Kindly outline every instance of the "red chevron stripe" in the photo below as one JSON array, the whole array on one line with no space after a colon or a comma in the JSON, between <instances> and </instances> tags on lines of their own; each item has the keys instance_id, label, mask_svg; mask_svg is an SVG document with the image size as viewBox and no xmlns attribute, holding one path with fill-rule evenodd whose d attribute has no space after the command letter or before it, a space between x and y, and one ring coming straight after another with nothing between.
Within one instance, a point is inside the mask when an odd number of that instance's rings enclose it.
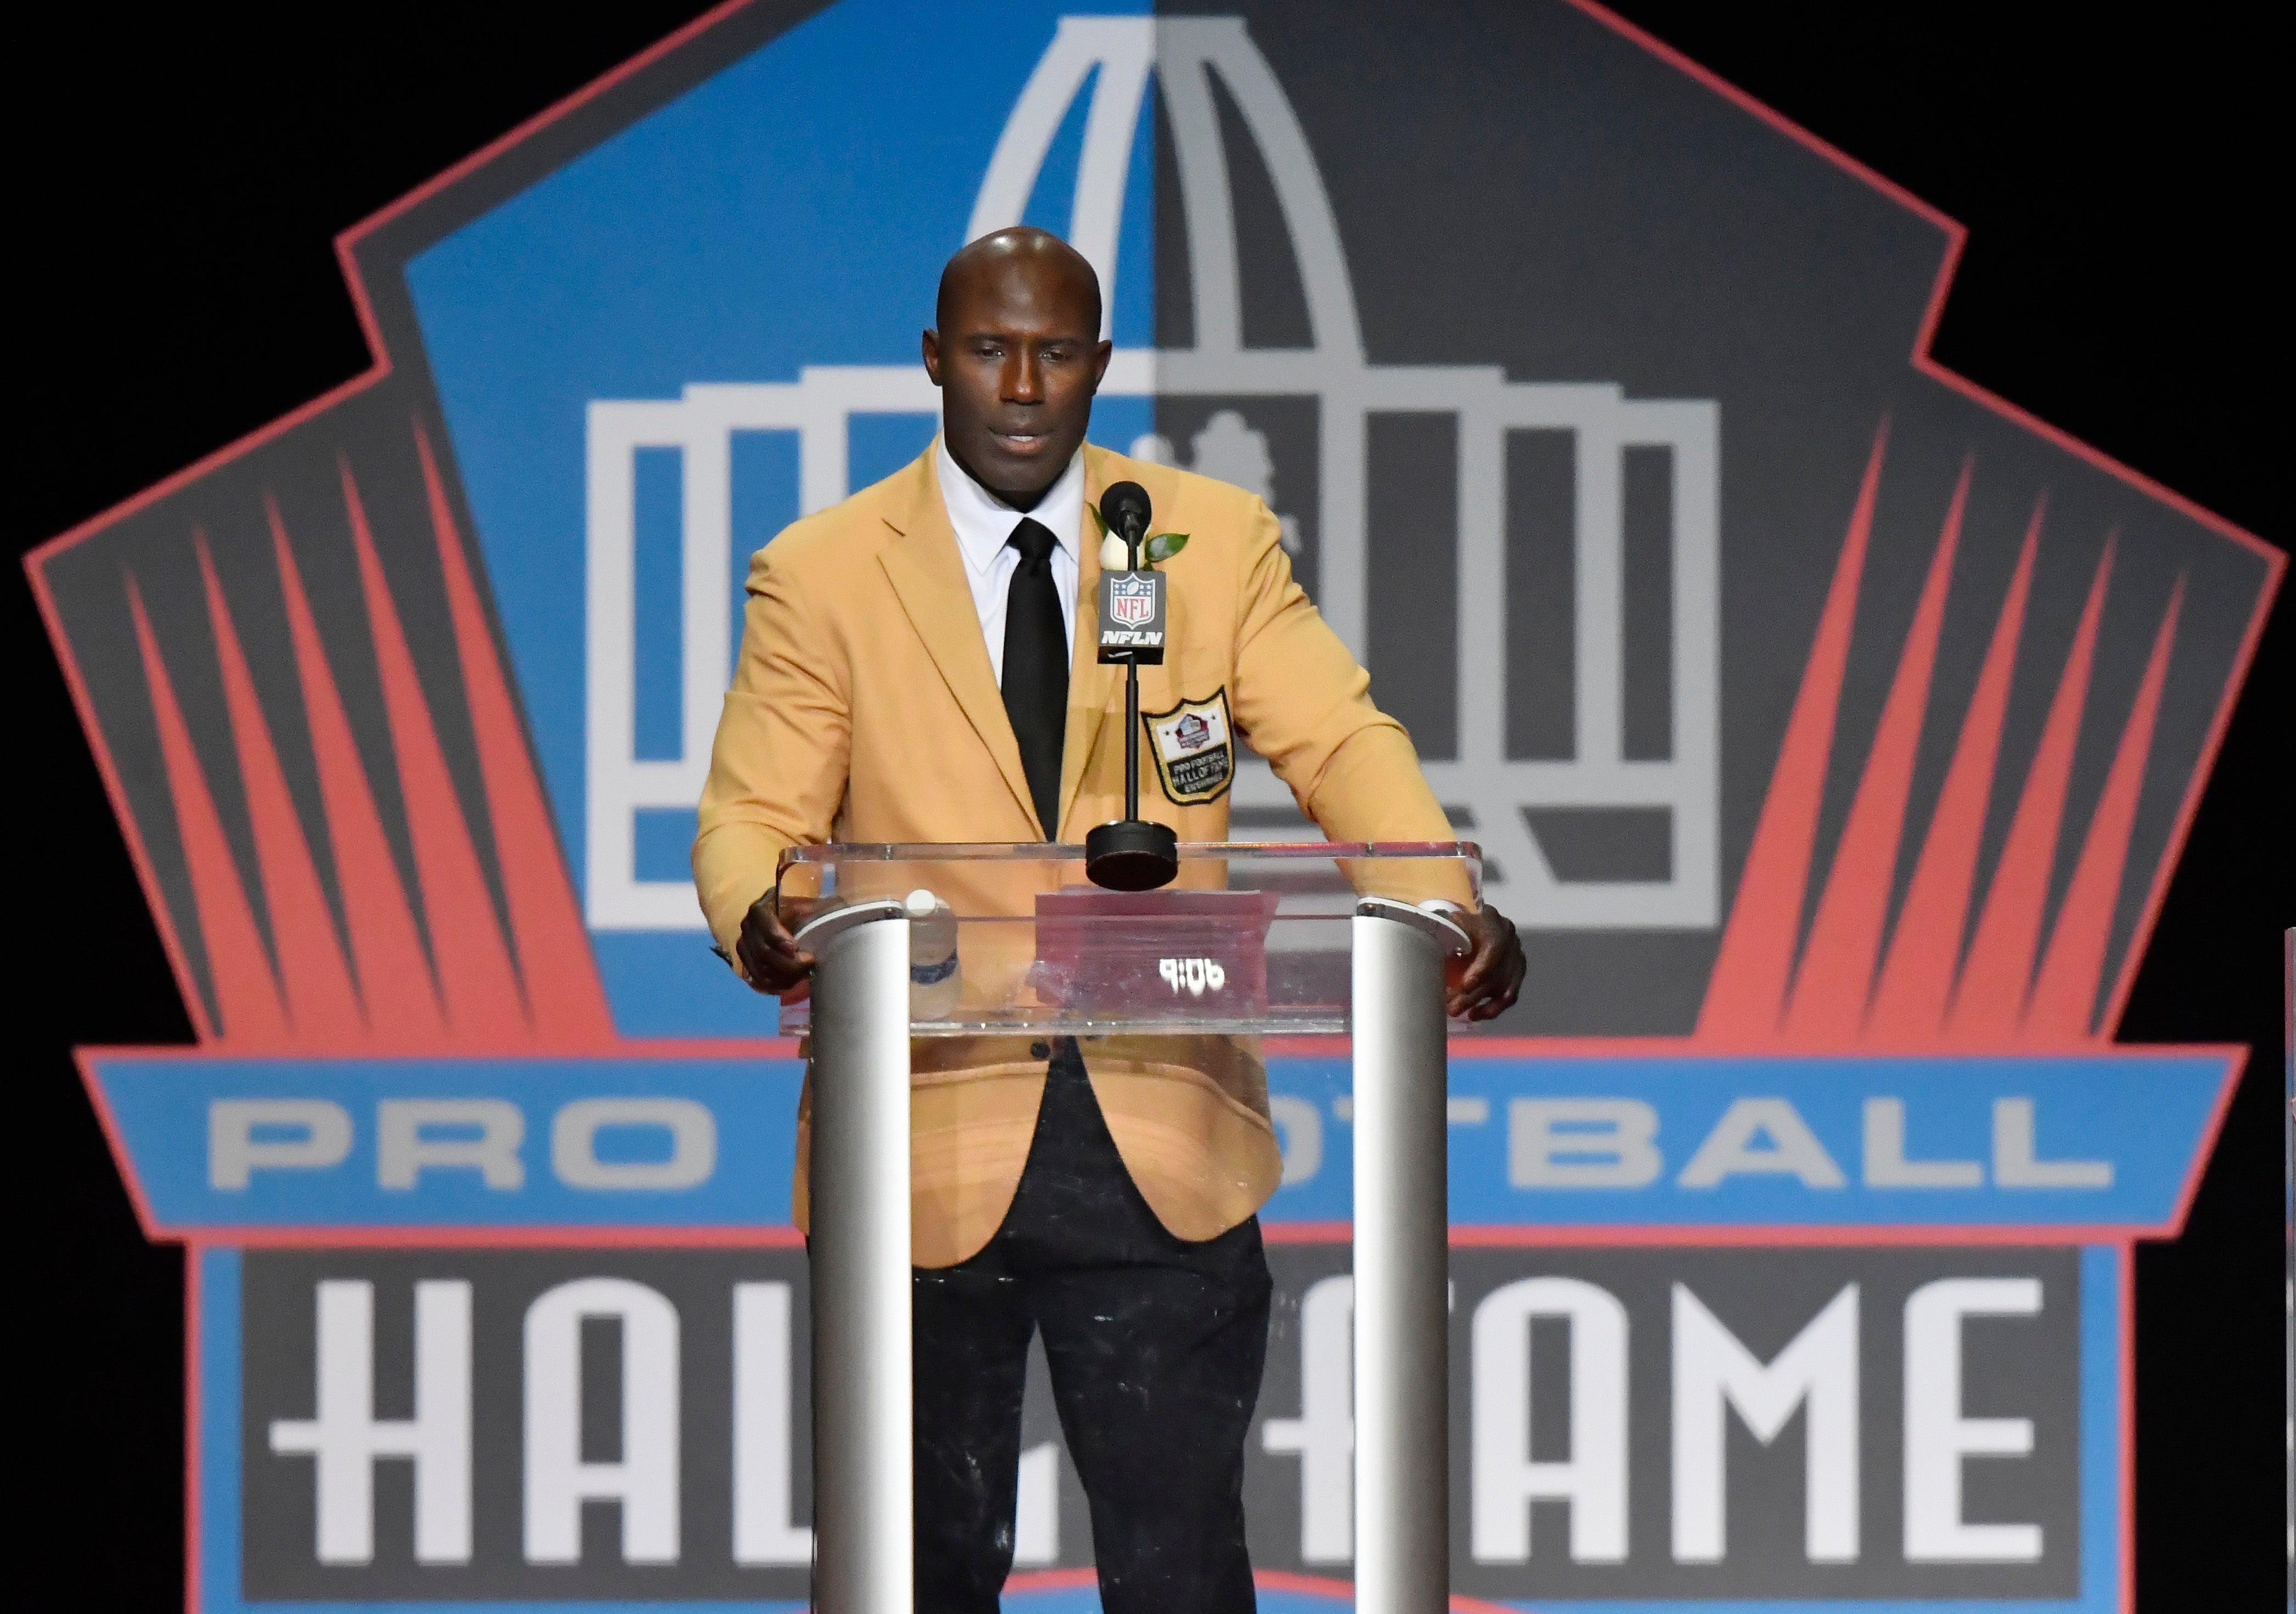
<instances>
[{"instance_id":1,"label":"red chevron stripe","mask_svg":"<svg viewBox=\"0 0 2296 1614\"><path fill-rule=\"evenodd\" d=\"M377 1045L396 1049L434 1048L445 1042L444 1023L428 959L377 812L375 802L275 502L266 497L266 507L300 684L359 989L370 1036Z\"/></svg>"},{"instance_id":2,"label":"red chevron stripe","mask_svg":"<svg viewBox=\"0 0 2296 1614\"><path fill-rule=\"evenodd\" d=\"M1774 1041L1791 973L1814 848L1817 822L1889 429L1886 418L1878 428L1841 551L1710 980L1694 1036L1704 1041L1759 1045Z\"/></svg>"},{"instance_id":3,"label":"red chevron stripe","mask_svg":"<svg viewBox=\"0 0 2296 1614\"><path fill-rule=\"evenodd\" d=\"M365 1023L344 954L236 632L222 593L204 533L193 537L260 873L261 884L295 1041L299 1047L357 1045L365 1040Z\"/></svg>"},{"instance_id":4,"label":"red chevron stripe","mask_svg":"<svg viewBox=\"0 0 2296 1614\"><path fill-rule=\"evenodd\" d=\"M1873 985L1920 735L1925 713L1972 473L1972 462L1964 460L1843 832L1835 848L1824 891L1804 951L1785 1027L1792 1041L1845 1043L1859 1034Z\"/></svg>"},{"instance_id":5,"label":"red chevron stripe","mask_svg":"<svg viewBox=\"0 0 2296 1614\"><path fill-rule=\"evenodd\" d=\"M524 1045L529 1026L507 951L405 636L347 458L339 455L341 479L406 813L421 894L447 1016L457 1045L478 1050Z\"/></svg>"},{"instance_id":6,"label":"red chevron stripe","mask_svg":"<svg viewBox=\"0 0 2296 1614\"><path fill-rule=\"evenodd\" d=\"M220 1021L214 1040L240 1052L283 1049L291 1043L284 1007L249 901L132 572L126 586L171 797Z\"/></svg>"},{"instance_id":7,"label":"red chevron stripe","mask_svg":"<svg viewBox=\"0 0 2296 1614\"><path fill-rule=\"evenodd\" d=\"M1948 1017L1948 1033L1955 1041L2012 1045L2017 1040L2034 963L2103 606L2113 563L2115 539L2108 538L1994 875Z\"/></svg>"},{"instance_id":8,"label":"red chevron stripe","mask_svg":"<svg viewBox=\"0 0 2296 1614\"><path fill-rule=\"evenodd\" d=\"M1975 873L2017 651L2028 602L2044 512L2037 504L1990 639L1936 807L1891 937L1866 1025L1872 1036L1894 1041L1923 1041L1938 1036L1944 1025L1974 888Z\"/></svg>"},{"instance_id":9,"label":"red chevron stripe","mask_svg":"<svg viewBox=\"0 0 2296 1614\"><path fill-rule=\"evenodd\" d=\"M2174 643L2185 583L2180 575L2168 605L2065 897L2024 1019L2027 1040L2082 1041L2094 1036L2095 1009L2165 678Z\"/></svg>"},{"instance_id":10,"label":"red chevron stripe","mask_svg":"<svg viewBox=\"0 0 2296 1614\"><path fill-rule=\"evenodd\" d=\"M552 1046L593 1046L612 1041L613 1030L601 980L518 714L507 686L427 433L418 418L414 427L484 781L496 853L502 873L519 967L536 1035Z\"/></svg>"}]
</instances>

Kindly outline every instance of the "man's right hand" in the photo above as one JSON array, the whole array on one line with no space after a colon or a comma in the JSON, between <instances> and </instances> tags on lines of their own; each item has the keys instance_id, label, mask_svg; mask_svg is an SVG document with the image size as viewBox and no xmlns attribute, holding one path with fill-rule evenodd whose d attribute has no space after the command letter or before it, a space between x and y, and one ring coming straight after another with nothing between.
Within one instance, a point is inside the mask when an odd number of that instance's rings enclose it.
<instances>
[{"instance_id":1,"label":"man's right hand","mask_svg":"<svg viewBox=\"0 0 2296 1614\"><path fill-rule=\"evenodd\" d=\"M775 891L767 890L745 913L737 941L737 953L748 982L758 992L780 996L784 1002L802 1002L809 994L809 978L816 962L813 954L800 948L778 909Z\"/></svg>"}]
</instances>

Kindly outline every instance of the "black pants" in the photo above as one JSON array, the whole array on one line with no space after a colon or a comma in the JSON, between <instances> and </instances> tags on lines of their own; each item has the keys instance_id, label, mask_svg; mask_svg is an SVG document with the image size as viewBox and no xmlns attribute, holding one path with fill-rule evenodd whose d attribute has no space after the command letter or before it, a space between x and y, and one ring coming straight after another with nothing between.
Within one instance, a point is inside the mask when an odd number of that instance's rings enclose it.
<instances>
[{"instance_id":1,"label":"black pants","mask_svg":"<svg viewBox=\"0 0 2296 1614\"><path fill-rule=\"evenodd\" d=\"M988 1247L958 1266L914 1273L916 1606L922 1614L994 1614L1012 1563L1025 1364L1032 1332L1042 1333L1061 1426L1089 1501L1095 1561L1105 1614L1226 1614L1255 1608L1241 1499L1243 1446L1261 1381L1272 1289L1256 1218L1201 1244L1179 1241L1160 1225L1124 1169L1072 1041L1057 1044L1029 1155L1009 1214Z\"/></svg>"}]
</instances>

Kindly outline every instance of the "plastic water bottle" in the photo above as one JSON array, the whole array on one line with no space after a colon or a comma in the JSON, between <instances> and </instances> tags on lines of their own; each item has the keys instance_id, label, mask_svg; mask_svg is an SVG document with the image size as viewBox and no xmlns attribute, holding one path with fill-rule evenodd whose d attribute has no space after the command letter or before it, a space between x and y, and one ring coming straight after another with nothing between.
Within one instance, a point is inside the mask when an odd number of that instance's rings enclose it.
<instances>
[{"instance_id":1,"label":"plastic water bottle","mask_svg":"<svg viewBox=\"0 0 2296 1614\"><path fill-rule=\"evenodd\" d=\"M910 924L910 980L911 1016L914 1020L934 1021L953 1018L961 993L957 922L951 908L928 889L920 888L908 894L904 905Z\"/></svg>"}]
</instances>

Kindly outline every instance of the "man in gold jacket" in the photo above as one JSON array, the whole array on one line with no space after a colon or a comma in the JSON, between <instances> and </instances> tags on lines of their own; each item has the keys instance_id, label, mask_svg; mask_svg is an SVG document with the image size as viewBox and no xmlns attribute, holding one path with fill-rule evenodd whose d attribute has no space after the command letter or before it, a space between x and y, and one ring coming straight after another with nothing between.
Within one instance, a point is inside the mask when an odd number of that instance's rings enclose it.
<instances>
[{"instance_id":1,"label":"man in gold jacket","mask_svg":"<svg viewBox=\"0 0 2296 1614\"><path fill-rule=\"evenodd\" d=\"M795 945L772 893L783 851L820 842L1070 842L1124 812L1125 704L1119 671L1096 663L1097 532L1083 516L1111 483L1134 479L1150 494L1159 528L1190 535L1169 561L1166 661L1141 670L1144 713L1198 713L1216 735L1177 769L1160 765L1154 723L1144 733L1141 811L1190 841L1223 841L1238 741L1264 755L1331 840L1451 840L1403 728L1373 706L1365 674L1294 582L1267 504L1231 486L1084 445L1091 399L1109 360L1096 277L1080 255L1043 232L1014 228L972 243L946 269L922 359L943 396L943 433L915 464L781 533L752 559L742 650L717 736L693 859L701 902L721 949L759 992L800 993L814 961ZM1254 1604L1240 1502L1242 1450L1264 1361L1269 1283L1256 1216L1281 1172L1259 1062L1250 1049L1219 1039L1108 1039L1086 1061L1073 1041L921 1040L913 1091L917 1607L940 1614L992 1613L1011 1564L1022 1383L1030 1336L1042 1335L1065 1438L1090 1501L1102 1600L1109 1612L1249 1610ZM1524 966L1513 926L1489 907L1458 914L1476 946L1446 1005L1454 1015L1487 1019L1513 1004ZM801 1103L796 1213L803 1223L808 1149Z\"/></svg>"}]
</instances>

